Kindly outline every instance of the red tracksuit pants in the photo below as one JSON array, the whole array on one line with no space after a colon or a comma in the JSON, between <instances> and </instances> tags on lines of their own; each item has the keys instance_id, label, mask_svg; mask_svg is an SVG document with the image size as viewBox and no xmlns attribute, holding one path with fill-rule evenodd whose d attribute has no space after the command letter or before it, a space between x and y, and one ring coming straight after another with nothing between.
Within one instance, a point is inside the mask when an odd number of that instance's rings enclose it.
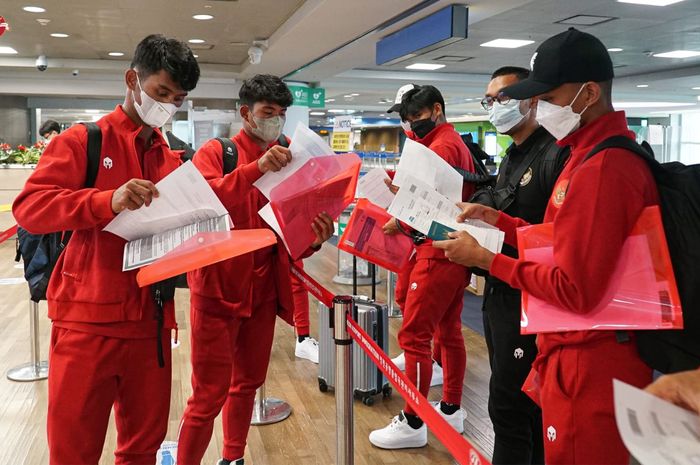
<instances>
[{"instance_id":1,"label":"red tracksuit pants","mask_svg":"<svg viewBox=\"0 0 700 465\"><path fill-rule=\"evenodd\" d=\"M615 420L612 379L616 378L640 388L652 382L652 371L639 357L634 341L618 343L612 330L609 337L578 345L555 347L539 363L535 362L540 379L540 395L545 453L545 462L549 465L628 465L630 456L619 435Z\"/></svg>"},{"instance_id":2,"label":"red tracksuit pants","mask_svg":"<svg viewBox=\"0 0 700 465\"><path fill-rule=\"evenodd\" d=\"M309 297L308 292L298 278L293 273L291 277L293 304L294 302L294 314L293 314L295 330L297 335L310 335L309 310ZM299 268L303 269L303 260L299 260L293 263Z\"/></svg>"},{"instance_id":3,"label":"red tracksuit pants","mask_svg":"<svg viewBox=\"0 0 700 465\"><path fill-rule=\"evenodd\" d=\"M166 367L158 368L155 338L135 339L107 337L53 326L51 335L47 425L50 465L96 465L102 453L111 411L113 407L117 432L117 445L114 464L153 465L156 461L156 454L167 433L171 384L171 351L164 350ZM163 340L169 342L170 330L165 330Z\"/></svg>"},{"instance_id":4,"label":"red tracksuit pants","mask_svg":"<svg viewBox=\"0 0 700 465\"><path fill-rule=\"evenodd\" d=\"M405 269L397 273L397 279L395 286L394 297L396 304L403 313L403 309L405 308L406 298L411 283L410 280L411 273L416 263L416 258L414 253ZM433 360L441 362L442 355L439 341L436 335L433 340Z\"/></svg>"},{"instance_id":5,"label":"red tracksuit pants","mask_svg":"<svg viewBox=\"0 0 700 465\"><path fill-rule=\"evenodd\" d=\"M460 404L466 365L466 351L461 330L461 313L463 305L463 294L469 278L468 268L450 262L446 259L426 259L417 260L411 272L403 312L404 316L402 327L398 335L399 344L405 353L407 377L416 385L421 393L427 397L429 391L432 374L432 363L431 342L436 335L442 351L441 359L444 372L443 399L446 403ZM404 410L410 414L416 414L407 404Z\"/></svg>"},{"instance_id":6,"label":"red tracksuit pants","mask_svg":"<svg viewBox=\"0 0 700 465\"><path fill-rule=\"evenodd\" d=\"M193 392L188 401L182 420L178 443L178 453L177 464L182 465L199 465L211 439L215 419L223 408L224 445L222 455L224 459L235 460L243 457L254 404L255 392L265 381L274 334L277 301L275 297L265 302L256 302L250 318L222 317L191 308L191 336L192 382Z\"/></svg>"}]
</instances>

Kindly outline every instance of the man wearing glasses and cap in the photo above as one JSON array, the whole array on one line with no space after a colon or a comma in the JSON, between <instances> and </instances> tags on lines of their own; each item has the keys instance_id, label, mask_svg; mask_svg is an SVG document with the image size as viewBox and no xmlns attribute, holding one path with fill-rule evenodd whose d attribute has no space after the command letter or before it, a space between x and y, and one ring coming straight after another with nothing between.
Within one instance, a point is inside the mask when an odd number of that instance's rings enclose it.
<instances>
[{"instance_id":1,"label":"man wearing glasses and cap","mask_svg":"<svg viewBox=\"0 0 700 465\"><path fill-rule=\"evenodd\" d=\"M491 369L488 409L495 433L492 463L496 465L509 464L543 464L544 460L541 412L538 407L521 389L537 353L534 335L520 335L521 292L495 277L487 274L483 305L484 329ZM472 200L533 224L542 222L550 195L569 155L569 149L557 146L554 137L536 121L537 98L513 99L503 93L503 89L528 78L529 71L523 68L507 66L498 69L492 75L481 104L489 114L489 119L499 133L510 136L513 140L500 167L494 195L488 195L489 190L479 191ZM502 252L509 257L518 258L517 248L505 243Z\"/></svg>"},{"instance_id":2,"label":"man wearing glasses and cap","mask_svg":"<svg viewBox=\"0 0 700 465\"><path fill-rule=\"evenodd\" d=\"M634 153L622 148L607 148L586 159L594 147L612 136L636 137L628 128L624 112L616 112L612 105L613 64L606 47L594 36L572 28L543 42L533 57L530 78L503 89L504 94L517 99L538 98L537 121L556 137L560 146L571 146L571 158L558 179L543 221L553 222L553 266L491 253L464 232L450 234L452 239L433 243L451 260L467 266L478 266L511 286L573 313L588 313L602 302L625 241L643 209L659 203L658 190L647 163ZM615 378L638 387L645 387L651 380L651 369L639 358L634 333L589 330L538 334L538 353L531 375L523 388L531 392L542 408L546 464L628 464L629 455L618 433L615 420L612 382ZM460 218L480 218L504 230L508 244L516 245L515 229L528 223L482 205L466 204Z\"/></svg>"}]
</instances>

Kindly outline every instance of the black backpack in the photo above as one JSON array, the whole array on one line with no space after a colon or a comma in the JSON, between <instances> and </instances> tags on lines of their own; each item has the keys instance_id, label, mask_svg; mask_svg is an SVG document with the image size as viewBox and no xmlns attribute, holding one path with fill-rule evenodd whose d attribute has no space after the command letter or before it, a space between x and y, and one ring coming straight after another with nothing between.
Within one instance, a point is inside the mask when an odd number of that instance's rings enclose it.
<instances>
[{"instance_id":1,"label":"black backpack","mask_svg":"<svg viewBox=\"0 0 700 465\"><path fill-rule=\"evenodd\" d=\"M20 226L17 232L17 250L15 261L23 260L24 268L24 275L29 287L31 300L37 303L42 300L46 300L46 294L50 278L58 258L67 245L71 235L71 231L57 232L39 235L32 234ZM94 123L80 123L87 127L87 171L85 187L94 187L101 156L102 133L99 127Z\"/></svg>"},{"instance_id":2,"label":"black backpack","mask_svg":"<svg viewBox=\"0 0 700 465\"><path fill-rule=\"evenodd\" d=\"M653 368L664 373L670 373L698 368L700 364L700 276L697 270L700 260L700 165L687 166L679 162L661 163L655 160L651 147L645 142L641 145L624 136L613 136L599 144L586 156L585 161L606 148L622 148L637 154L647 162L656 181L660 197L660 205L664 229L683 310L684 330L666 330L636 331L638 350L643 360Z\"/></svg>"},{"instance_id":3,"label":"black backpack","mask_svg":"<svg viewBox=\"0 0 700 465\"><path fill-rule=\"evenodd\" d=\"M237 167L238 161L238 152L237 147L233 141L229 138L215 138L222 145L223 169L223 175L229 174ZM284 135L280 135L277 142L281 147L288 147L289 143Z\"/></svg>"}]
</instances>

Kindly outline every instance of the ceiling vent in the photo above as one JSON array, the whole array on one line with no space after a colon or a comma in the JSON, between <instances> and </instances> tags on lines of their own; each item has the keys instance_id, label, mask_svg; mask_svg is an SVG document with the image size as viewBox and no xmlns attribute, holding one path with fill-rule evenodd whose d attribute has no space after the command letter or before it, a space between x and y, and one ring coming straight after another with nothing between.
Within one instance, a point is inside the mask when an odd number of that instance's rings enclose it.
<instances>
[{"instance_id":1,"label":"ceiling vent","mask_svg":"<svg viewBox=\"0 0 700 465\"><path fill-rule=\"evenodd\" d=\"M576 26L592 26L601 24L618 19L619 18L613 17L590 15L576 15L571 17L555 22L555 24L562 24Z\"/></svg>"}]
</instances>

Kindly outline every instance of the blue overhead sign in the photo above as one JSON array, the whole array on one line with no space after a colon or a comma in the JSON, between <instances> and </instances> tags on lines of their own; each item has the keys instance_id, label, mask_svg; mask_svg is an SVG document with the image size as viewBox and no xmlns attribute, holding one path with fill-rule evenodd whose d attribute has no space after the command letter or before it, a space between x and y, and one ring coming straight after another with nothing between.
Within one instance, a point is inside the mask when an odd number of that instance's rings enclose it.
<instances>
[{"instance_id":1,"label":"blue overhead sign","mask_svg":"<svg viewBox=\"0 0 700 465\"><path fill-rule=\"evenodd\" d=\"M464 5L451 5L436 12L378 41L376 45L376 65L393 64L398 62L467 38L468 26L468 8Z\"/></svg>"}]
</instances>

